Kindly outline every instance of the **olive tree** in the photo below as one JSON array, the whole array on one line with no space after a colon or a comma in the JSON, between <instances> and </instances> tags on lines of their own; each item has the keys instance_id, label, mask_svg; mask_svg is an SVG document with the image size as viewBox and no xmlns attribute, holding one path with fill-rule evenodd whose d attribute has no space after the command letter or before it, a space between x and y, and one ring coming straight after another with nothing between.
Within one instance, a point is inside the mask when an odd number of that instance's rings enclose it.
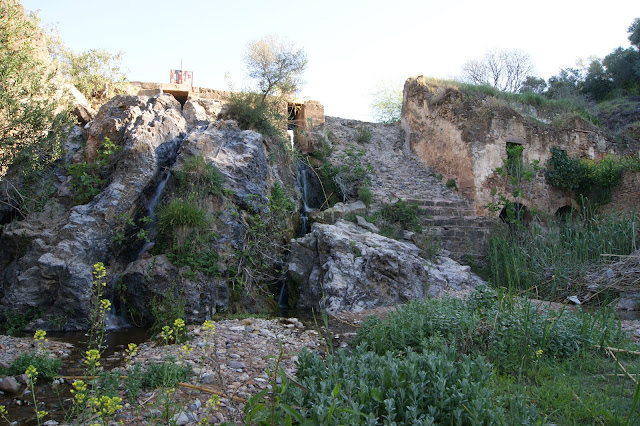
<instances>
[{"instance_id":1,"label":"olive tree","mask_svg":"<svg viewBox=\"0 0 640 426\"><path fill-rule=\"evenodd\" d=\"M482 58L469 61L464 64L462 70L462 79L473 84L489 85L503 91L515 92L519 90L525 80L534 71L534 67L529 55L517 49L507 50L498 50L494 49L487 52Z\"/></svg>"},{"instance_id":2,"label":"olive tree","mask_svg":"<svg viewBox=\"0 0 640 426\"><path fill-rule=\"evenodd\" d=\"M296 49L293 43L274 35L267 35L261 39L249 43L245 59L249 77L257 80L257 86L262 96L262 102L270 95L284 96L296 92L302 83L301 77L307 66L307 57L302 49Z\"/></svg>"},{"instance_id":3,"label":"olive tree","mask_svg":"<svg viewBox=\"0 0 640 426\"><path fill-rule=\"evenodd\" d=\"M376 122L388 124L397 122L401 119L401 115L403 95L401 86L396 84L392 84L388 82L383 82L373 94L373 100L371 106L373 116Z\"/></svg>"}]
</instances>

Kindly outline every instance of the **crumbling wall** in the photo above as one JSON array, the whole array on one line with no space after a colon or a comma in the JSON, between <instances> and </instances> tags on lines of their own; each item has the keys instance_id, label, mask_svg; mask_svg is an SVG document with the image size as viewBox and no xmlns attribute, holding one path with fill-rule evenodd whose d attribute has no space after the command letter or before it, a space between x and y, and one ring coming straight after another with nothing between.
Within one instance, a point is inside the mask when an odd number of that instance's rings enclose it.
<instances>
[{"instance_id":1,"label":"crumbling wall","mask_svg":"<svg viewBox=\"0 0 640 426\"><path fill-rule=\"evenodd\" d=\"M523 115L505 101L490 96L464 93L453 85L443 86L420 76L408 79L405 83L402 116L402 123L406 136L406 146L415 152L424 163L438 173L443 174L443 180L455 179L461 194L471 201L476 213L480 215L491 215L486 205L495 200L494 190L508 196L511 192L510 184L495 171L507 156L507 143L523 145L523 162L528 163L536 161L542 167L551 156L550 148L556 146L573 156L593 159L608 149L606 135L578 117L571 118L560 126L546 124L538 119ZM552 215L561 207L575 204L570 193L553 188L546 184L541 171L531 185L524 185L525 193L522 199L524 205Z\"/></svg>"}]
</instances>

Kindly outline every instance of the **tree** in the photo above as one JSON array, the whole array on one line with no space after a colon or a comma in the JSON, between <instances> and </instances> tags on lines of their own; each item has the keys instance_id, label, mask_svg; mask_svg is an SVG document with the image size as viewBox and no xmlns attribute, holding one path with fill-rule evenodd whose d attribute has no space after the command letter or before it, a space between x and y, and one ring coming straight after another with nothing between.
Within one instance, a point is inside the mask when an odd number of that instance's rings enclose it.
<instances>
[{"instance_id":1,"label":"tree","mask_svg":"<svg viewBox=\"0 0 640 426\"><path fill-rule=\"evenodd\" d=\"M25 172L40 168L58 155L58 139L68 124L68 115L58 111L61 103L54 80L55 72L40 58L36 48L37 44L42 42L41 35L33 21L27 18L22 8L16 0L0 0L0 68L0 178L4 176L9 166L19 161L24 163L23 167Z\"/></svg>"},{"instance_id":2,"label":"tree","mask_svg":"<svg viewBox=\"0 0 640 426\"><path fill-rule=\"evenodd\" d=\"M65 78L81 92L95 107L105 102L113 94L120 92L126 92L127 84L126 74L122 62L123 52L114 54L104 49L92 49L77 53L68 48L60 37L56 29L51 27L46 29L45 34L47 45L51 61L57 68L60 75Z\"/></svg>"},{"instance_id":3,"label":"tree","mask_svg":"<svg viewBox=\"0 0 640 426\"><path fill-rule=\"evenodd\" d=\"M545 80L541 78L532 76L528 76L523 82L520 87L519 92L522 93L529 93L540 94L544 93L547 87L547 84Z\"/></svg>"},{"instance_id":4,"label":"tree","mask_svg":"<svg viewBox=\"0 0 640 426\"><path fill-rule=\"evenodd\" d=\"M374 119L378 122L388 124L397 122L401 119L401 115L403 95L401 85L394 85L387 82L383 82L373 95L373 100L371 106Z\"/></svg>"},{"instance_id":5,"label":"tree","mask_svg":"<svg viewBox=\"0 0 640 426\"><path fill-rule=\"evenodd\" d=\"M517 49L507 50L496 50L495 49L487 52L482 59L469 61L463 65L462 71L464 80L474 84L485 85L489 85L503 91L516 92L529 75L533 72L534 68L529 55Z\"/></svg>"},{"instance_id":6,"label":"tree","mask_svg":"<svg viewBox=\"0 0 640 426\"><path fill-rule=\"evenodd\" d=\"M256 79L258 88L262 95L262 102L271 95L286 96L296 92L302 83L301 76L305 70L308 62L306 55L302 49L296 50L293 43L274 35L268 35L261 39L249 43L245 59L249 77Z\"/></svg>"},{"instance_id":7,"label":"tree","mask_svg":"<svg viewBox=\"0 0 640 426\"><path fill-rule=\"evenodd\" d=\"M636 47L636 49L640 49L640 18L636 18L630 26L629 25L628 31L629 35L628 38L631 44L631 45Z\"/></svg>"}]
</instances>

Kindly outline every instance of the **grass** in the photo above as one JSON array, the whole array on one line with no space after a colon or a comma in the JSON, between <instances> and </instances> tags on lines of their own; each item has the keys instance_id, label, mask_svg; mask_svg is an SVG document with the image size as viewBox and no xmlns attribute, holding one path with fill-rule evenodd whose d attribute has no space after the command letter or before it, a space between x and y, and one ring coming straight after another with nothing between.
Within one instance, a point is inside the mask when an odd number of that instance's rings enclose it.
<instances>
[{"instance_id":1,"label":"grass","mask_svg":"<svg viewBox=\"0 0 640 426\"><path fill-rule=\"evenodd\" d=\"M560 300L572 294L577 290L576 285L587 271L602 268L609 259L602 254L627 255L640 246L640 217L635 213L615 215L601 215L585 210L577 218L568 217L564 220L554 219L542 224L533 223L527 228L522 227L509 231L505 229L495 232L488 241L487 248L488 280L495 286L504 287L513 292L523 292L548 300Z\"/></svg>"}]
</instances>

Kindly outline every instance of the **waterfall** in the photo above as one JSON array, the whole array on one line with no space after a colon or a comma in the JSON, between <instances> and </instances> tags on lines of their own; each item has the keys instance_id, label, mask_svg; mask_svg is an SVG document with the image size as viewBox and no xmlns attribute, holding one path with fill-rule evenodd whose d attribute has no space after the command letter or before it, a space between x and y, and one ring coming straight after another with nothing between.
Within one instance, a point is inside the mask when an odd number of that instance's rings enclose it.
<instances>
[{"instance_id":1,"label":"waterfall","mask_svg":"<svg viewBox=\"0 0 640 426\"><path fill-rule=\"evenodd\" d=\"M308 219L309 214L312 210L309 205L311 195L309 189L309 178L307 168L304 162L298 161L296 165L297 167L297 181L302 197L302 206L300 212L300 227L297 233L298 238L304 237L307 233ZM286 309L290 307L287 304L287 300L288 296L284 278L279 293L278 302L280 309Z\"/></svg>"},{"instance_id":2,"label":"waterfall","mask_svg":"<svg viewBox=\"0 0 640 426\"><path fill-rule=\"evenodd\" d=\"M302 195L302 207L300 213L300 228L298 233L298 237L303 237L307 232L308 217L311 210L309 206L309 200L310 196L309 189L309 181L306 164L300 160L297 164L297 168L298 174L296 179Z\"/></svg>"},{"instance_id":3,"label":"waterfall","mask_svg":"<svg viewBox=\"0 0 640 426\"><path fill-rule=\"evenodd\" d=\"M163 192L171 175L169 171L167 171L165 176L159 183L155 190L154 194L149 202L147 209L147 215L150 220L148 226L150 228L155 227L156 212L156 208L161 198ZM148 251L156 244L152 241L147 241L138 253L136 259L140 259L143 254Z\"/></svg>"}]
</instances>

